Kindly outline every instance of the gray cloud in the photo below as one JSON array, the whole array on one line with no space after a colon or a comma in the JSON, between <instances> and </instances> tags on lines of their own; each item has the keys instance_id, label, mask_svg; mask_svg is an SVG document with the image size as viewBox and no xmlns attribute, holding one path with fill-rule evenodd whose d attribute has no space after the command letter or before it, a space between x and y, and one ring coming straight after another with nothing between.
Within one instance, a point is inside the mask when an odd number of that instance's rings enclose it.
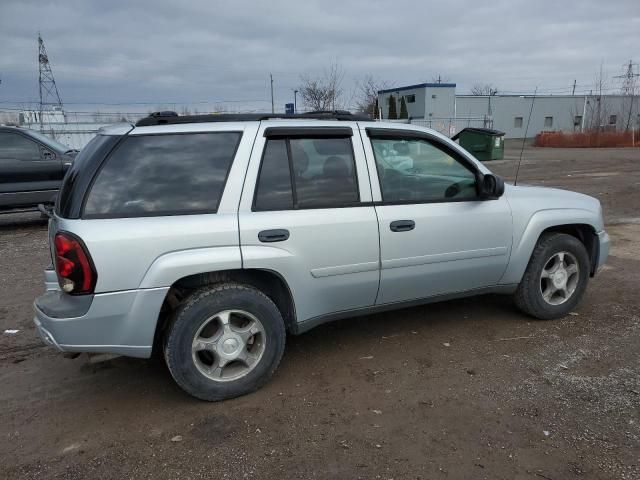
<instances>
[{"instance_id":1,"label":"gray cloud","mask_svg":"<svg viewBox=\"0 0 640 480\"><path fill-rule=\"evenodd\" d=\"M42 31L63 100L68 103L177 103L210 102L206 109L217 103L232 107L269 109L269 71L274 73L277 106L289 101L302 73L317 74L335 60L345 69L345 90L352 91L354 81L368 74L398 86L426 81L439 74L458 85L458 92L466 92L475 83L491 82L506 91L530 91L535 87L558 93L568 90L575 78L581 91L587 90L602 62L610 77L621 73L623 63L637 54L640 26L640 5L637 0L571 2L516 0L498 0L491 2L357 1L207 1L89 2L78 0L36 1L2 0L0 7L0 101L37 100L37 30Z\"/></svg>"}]
</instances>

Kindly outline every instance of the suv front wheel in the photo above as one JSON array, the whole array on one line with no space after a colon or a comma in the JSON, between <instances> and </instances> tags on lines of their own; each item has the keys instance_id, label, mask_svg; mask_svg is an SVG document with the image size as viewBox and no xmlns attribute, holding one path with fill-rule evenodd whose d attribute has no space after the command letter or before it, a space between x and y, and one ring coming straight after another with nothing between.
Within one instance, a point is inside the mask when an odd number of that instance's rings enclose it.
<instances>
[{"instance_id":1,"label":"suv front wheel","mask_svg":"<svg viewBox=\"0 0 640 480\"><path fill-rule=\"evenodd\" d=\"M244 395L260 388L275 372L284 351L286 332L282 316L276 305L265 295L254 287L233 283L224 283L200 290L187 298L177 310L165 342L165 359L172 376L181 388L193 396L203 400L216 401Z\"/></svg>"},{"instance_id":2,"label":"suv front wheel","mask_svg":"<svg viewBox=\"0 0 640 480\"><path fill-rule=\"evenodd\" d=\"M538 319L545 320L559 318L569 313L580 301L586 289L589 277L590 267L590 260L586 249L582 242L571 235L559 233L548 233L541 236L531 257L528 266L515 294L515 301L520 310Z\"/></svg>"}]
</instances>

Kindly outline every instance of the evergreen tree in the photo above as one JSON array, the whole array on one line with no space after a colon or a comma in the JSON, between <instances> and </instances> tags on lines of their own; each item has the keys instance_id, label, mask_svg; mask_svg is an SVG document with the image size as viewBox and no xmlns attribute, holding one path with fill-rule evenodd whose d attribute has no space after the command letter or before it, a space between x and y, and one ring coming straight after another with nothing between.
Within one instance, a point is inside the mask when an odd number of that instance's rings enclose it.
<instances>
[{"instance_id":1,"label":"evergreen tree","mask_svg":"<svg viewBox=\"0 0 640 480\"><path fill-rule=\"evenodd\" d=\"M408 114L407 107L404 95L401 99L400 110L399 118L402 119L408 119Z\"/></svg>"},{"instance_id":2,"label":"evergreen tree","mask_svg":"<svg viewBox=\"0 0 640 480\"><path fill-rule=\"evenodd\" d=\"M388 112L388 119L397 119L396 100L394 96L392 95L391 94L388 100L389 105Z\"/></svg>"}]
</instances>

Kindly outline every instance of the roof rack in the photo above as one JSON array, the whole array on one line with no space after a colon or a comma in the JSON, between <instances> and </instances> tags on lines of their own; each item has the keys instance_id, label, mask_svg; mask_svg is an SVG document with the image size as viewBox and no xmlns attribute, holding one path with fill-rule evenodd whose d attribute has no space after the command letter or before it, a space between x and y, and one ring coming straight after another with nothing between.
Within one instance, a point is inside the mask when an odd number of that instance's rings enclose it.
<instances>
[{"instance_id":1,"label":"roof rack","mask_svg":"<svg viewBox=\"0 0 640 480\"><path fill-rule=\"evenodd\" d=\"M259 121L273 119L306 119L329 120L352 121L373 121L368 115L362 114L354 114L348 111L340 110L332 111L319 111L297 114L255 113L247 114L214 114L192 115L179 116L176 112L170 111L155 112L135 123L137 127L170 124L218 122Z\"/></svg>"}]
</instances>

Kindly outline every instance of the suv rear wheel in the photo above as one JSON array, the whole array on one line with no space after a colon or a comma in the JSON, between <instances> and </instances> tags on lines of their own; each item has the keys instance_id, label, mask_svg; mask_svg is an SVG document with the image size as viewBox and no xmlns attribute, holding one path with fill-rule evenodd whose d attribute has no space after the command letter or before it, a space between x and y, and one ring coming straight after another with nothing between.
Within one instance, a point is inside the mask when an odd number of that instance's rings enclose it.
<instances>
[{"instance_id":1,"label":"suv rear wheel","mask_svg":"<svg viewBox=\"0 0 640 480\"><path fill-rule=\"evenodd\" d=\"M545 320L559 318L569 313L580 301L586 289L589 277L590 261L586 248L578 239L570 235L558 233L549 233L541 236L532 255L522 280L515 294L515 301L520 310L536 318Z\"/></svg>"},{"instance_id":2,"label":"suv rear wheel","mask_svg":"<svg viewBox=\"0 0 640 480\"><path fill-rule=\"evenodd\" d=\"M259 388L274 374L284 351L286 332L280 311L268 297L255 288L235 283L226 283L200 290L185 300L175 313L175 319L168 332L165 345L165 359L173 378L183 390L195 397L209 401L216 401L243 395Z\"/></svg>"}]
</instances>

